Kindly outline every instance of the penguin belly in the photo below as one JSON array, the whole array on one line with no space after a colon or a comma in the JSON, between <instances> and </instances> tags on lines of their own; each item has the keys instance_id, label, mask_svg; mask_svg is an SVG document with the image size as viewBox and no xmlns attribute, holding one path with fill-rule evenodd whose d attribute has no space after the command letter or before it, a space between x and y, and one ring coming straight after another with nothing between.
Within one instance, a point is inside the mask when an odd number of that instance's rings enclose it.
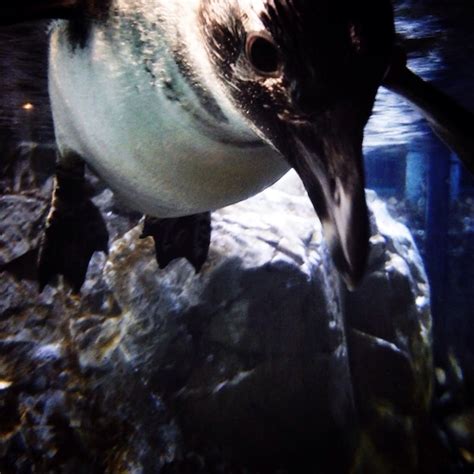
<instances>
[{"instance_id":1,"label":"penguin belly","mask_svg":"<svg viewBox=\"0 0 474 474\"><path fill-rule=\"evenodd\" d=\"M125 203L135 210L157 217L175 217L214 210L250 197L272 184L288 171L289 167L277 152L259 140L249 128L246 138L236 134L236 140L227 140L213 136L212 130L202 125L198 104L192 94L183 95L178 99L172 98L164 85L168 79L164 61L162 77L152 76L131 51L127 52L128 44L109 40L106 31L95 28L85 48L71 47L67 39L67 31L60 24L51 32L49 71L49 89L57 144L61 155L71 152L79 154Z\"/></svg>"}]
</instances>

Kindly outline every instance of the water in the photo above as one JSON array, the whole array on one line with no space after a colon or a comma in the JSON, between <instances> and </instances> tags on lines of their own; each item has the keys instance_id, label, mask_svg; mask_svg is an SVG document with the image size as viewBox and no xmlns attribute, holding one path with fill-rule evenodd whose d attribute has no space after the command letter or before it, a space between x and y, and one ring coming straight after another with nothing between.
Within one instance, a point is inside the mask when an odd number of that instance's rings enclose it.
<instances>
[{"instance_id":1,"label":"water","mask_svg":"<svg viewBox=\"0 0 474 474\"><path fill-rule=\"evenodd\" d=\"M448 374L454 364L459 369L467 402L471 406L474 399L474 241L474 178L467 173L457 159L433 134L415 110L390 92L380 89L375 109L366 131L365 144L367 187L373 189L386 200L392 213L409 227L423 256L431 284L434 331L435 363ZM474 2L470 0L397 2L397 28L409 53L409 66L424 78L433 82L470 109L474 110ZM46 23L0 29L0 154L20 141L53 142L51 115L47 97L46 66Z\"/></svg>"},{"instance_id":2,"label":"water","mask_svg":"<svg viewBox=\"0 0 474 474\"><path fill-rule=\"evenodd\" d=\"M47 62L47 33L48 23L40 22L35 24L27 24L0 29L0 133L5 137L11 140L35 140L41 142L53 142L52 120L48 101L46 68ZM24 106L31 103L31 108Z\"/></svg>"},{"instance_id":3,"label":"water","mask_svg":"<svg viewBox=\"0 0 474 474\"><path fill-rule=\"evenodd\" d=\"M373 116L366 130L366 152L367 186L374 189L390 203L393 211L411 230L422 253L431 283L436 357L440 365L450 350L457 354L465 370L465 380L470 394L474 396L473 364L474 312L474 178L463 167L456 156L445 147L432 132L417 112L388 91L381 88ZM471 26L474 15L474 6L472 2L456 1L447 3L441 2L399 2L397 6L397 31L401 35L409 53L409 65L413 71L447 92L470 110L474 110L474 33Z\"/></svg>"}]
</instances>

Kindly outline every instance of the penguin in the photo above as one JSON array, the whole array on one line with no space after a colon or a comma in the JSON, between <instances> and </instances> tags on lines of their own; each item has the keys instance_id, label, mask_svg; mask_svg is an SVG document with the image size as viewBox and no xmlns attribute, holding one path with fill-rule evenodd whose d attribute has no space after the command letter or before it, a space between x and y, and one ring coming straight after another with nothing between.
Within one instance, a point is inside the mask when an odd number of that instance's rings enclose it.
<instances>
[{"instance_id":1,"label":"penguin","mask_svg":"<svg viewBox=\"0 0 474 474\"><path fill-rule=\"evenodd\" d=\"M247 198L270 186L293 167L302 181L322 225L323 232L336 267L349 289L356 288L364 274L369 248L369 221L365 199L362 145L365 125L370 117L378 88L383 84L417 106L440 137L463 157L472 171L472 114L410 72L396 44L393 11L389 0L118 0L7 0L0 8L0 24L45 18L57 20L51 25L48 80L58 154L58 164L51 208L39 254L39 276L41 289L60 273L76 292L81 289L92 252L108 250L108 233L101 214L87 196L84 184L84 164L97 173L126 204L145 215L143 237L153 236L160 269L176 258L186 257L198 272L207 258L211 232L210 212Z\"/></svg>"}]
</instances>

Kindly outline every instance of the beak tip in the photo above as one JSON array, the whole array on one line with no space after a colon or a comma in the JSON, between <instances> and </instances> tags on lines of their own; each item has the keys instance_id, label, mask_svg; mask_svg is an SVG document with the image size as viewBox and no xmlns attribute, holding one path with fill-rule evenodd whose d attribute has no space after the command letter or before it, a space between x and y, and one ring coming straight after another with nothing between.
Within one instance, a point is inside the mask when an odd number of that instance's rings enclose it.
<instances>
[{"instance_id":1,"label":"beak tip","mask_svg":"<svg viewBox=\"0 0 474 474\"><path fill-rule=\"evenodd\" d=\"M329 237L329 247L335 267L342 278L346 286L349 291L354 291L359 287L363 280L366 272L369 249L369 239L370 237L368 219L364 218L368 215L364 212L357 221L359 226L352 225L350 229L357 230L349 235L342 236L333 234ZM345 244L342 243L344 238Z\"/></svg>"},{"instance_id":2,"label":"beak tip","mask_svg":"<svg viewBox=\"0 0 474 474\"><path fill-rule=\"evenodd\" d=\"M341 272L341 276L345 284L347 289L351 292L356 291L362 282L365 275L365 268L363 268L363 269L353 273Z\"/></svg>"},{"instance_id":3,"label":"beak tip","mask_svg":"<svg viewBox=\"0 0 474 474\"><path fill-rule=\"evenodd\" d=\"M335 256L333 253L333 259L336 269L342 278L348 290L352 292L358 289L362 282L364 278L366 271L366 263L365 259L359 259L355 267L352 266L346 261L341 262L337 254Z\"/></svg>"}]
</instances>

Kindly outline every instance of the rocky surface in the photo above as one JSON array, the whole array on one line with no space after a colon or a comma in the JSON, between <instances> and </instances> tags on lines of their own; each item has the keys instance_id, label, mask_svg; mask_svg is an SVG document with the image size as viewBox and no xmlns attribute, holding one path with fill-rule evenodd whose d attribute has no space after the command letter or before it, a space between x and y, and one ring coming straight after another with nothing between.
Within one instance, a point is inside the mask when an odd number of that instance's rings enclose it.
<instances>
[{"instance_id":1,"label":"rocky surface","mask_svg":"<svg viewBox=\"0 0 474 474\"><path fill-rule=\"evenodd\" d=\"M115 202L111 192L94 181L91 190L108 223L111 239L110 255L95 254L80 296L76 298L61 282L38 295L34 272L34 259L51 185L49 177L54 149L25 147L2 172L0 268L0 472L49 472L214 473L301 472L308 464L317 472L403 473L434 472L430 459L440 467L447 459L438 442L430 415L432 389L431 327L428 286L422 263L408 230L389 216L383 203L369 191L372 231L369 272L358 292L347 293L333 269L312 207L291 175L259 196L212 214L213 233L209 258L198 276L186 261L176 261L160 272L156 266L151 239L139 239L141 228L138 217ZM469 452L469 440L463 438L463 449ZM37 160L45 166L30 166ZM18 169L25 170L20 181Z\"/></svg>"}]
</instances>

